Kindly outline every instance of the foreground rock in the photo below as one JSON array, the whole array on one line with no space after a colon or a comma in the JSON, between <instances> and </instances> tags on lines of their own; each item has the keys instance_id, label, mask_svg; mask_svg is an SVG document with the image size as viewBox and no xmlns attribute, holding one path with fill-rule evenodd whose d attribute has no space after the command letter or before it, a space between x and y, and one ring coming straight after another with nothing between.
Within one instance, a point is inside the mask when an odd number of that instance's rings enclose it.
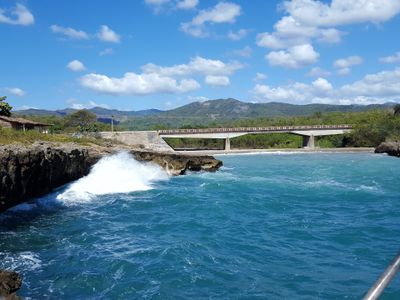
<instances>
[{"instance_id":1,"label":"foreground rock","mask_svg":"<svg viewBox=\"0 0 400 300\"><path fill-rule=\"evenodd\" d=\"M10 271L0 270L0 299L13 300L21 299L16 294L16 293L20 288L22 283L22 279L18 273Z\"/></svg>"},{"instance_id":2,"label":"foreground rock","mask_svg":"<svg viewBox=\"0 0 400 300\"><path fill-rule=\"evenodd\" d=\"M0 146L0 213L31 198L44 195L53 189L89 174L90 168L102 157L120 151L129 151L137 160L156 163L166 170L170 175L181 175L188 171L216 171L223 163L210 156L181 155L173 153L162 153L134 150L125 146L83 146L72 143L37 143L29 146L19 145Z\"/></svg>"},{"instance_id":3,"label":"foreground rock","mask_svg":"<svg viewBox=\"0 0 400 300\"><path fill-rule=\"evenodd\" d=\"M375 153L387 153L388 155L400 157L400 142L383 142L375 149Z\"/></svg>"}]
</instances>

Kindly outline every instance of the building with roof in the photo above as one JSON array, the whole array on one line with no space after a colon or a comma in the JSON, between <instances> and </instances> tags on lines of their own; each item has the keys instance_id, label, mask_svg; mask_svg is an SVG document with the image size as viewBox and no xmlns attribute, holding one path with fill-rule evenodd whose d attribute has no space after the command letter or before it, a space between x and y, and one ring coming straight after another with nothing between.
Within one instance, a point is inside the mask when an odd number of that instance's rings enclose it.
<instances>
[{"instance_id":1,"label":"building with roof","mask_svg":"<svg viewBox=\"0 0 400 300\"><path fill-rule=\"evenodd\" d=\"M2 116L0 116L0 127L5 128L12 128L12 129L24 131L29 130L36 130L42 133L48 133L49 128L52 124L48 124L29 120L22 118L17 118Z\"/></svg>"}]
</instances>

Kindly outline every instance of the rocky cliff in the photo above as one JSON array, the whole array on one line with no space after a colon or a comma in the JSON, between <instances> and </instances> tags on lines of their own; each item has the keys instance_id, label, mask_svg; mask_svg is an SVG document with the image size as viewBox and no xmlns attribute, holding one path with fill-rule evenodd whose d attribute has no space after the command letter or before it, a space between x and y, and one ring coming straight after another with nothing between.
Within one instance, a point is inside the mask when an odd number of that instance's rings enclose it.
<instances>
[{"instance_id":1,"label":"rocky cliff","mask_svg":"<svg viewBox=\"0 0 400 300\"><path fill-rule=\"evenodd\" d=\"M58 187L88 174L91 167L102 157L118 151L128 151L139 161L150 161L159 165L172 175L183 175L187 170L194 171L216 171L223 163L209 156L194 156L133 150L125 146L114 147L84 146L72 143L57 144L53 143L38 143L30 146L14 145L0 146L0 212L21 203L30 198L41 196Z\"/></svg>"},{"instance_id":2,"label":"rocky cliff","mask_svg":"<svg viewBox=\"0 0 400 300\"><path fill-rule=\"evenodd\" d=\"M400 157L400 142L383 142L375 149L375 153L387 153L388 155Z\"/></svg>"},{"instance_id":3,"label":"rocky cliff","mask_svg":"<svg viewBox=\"0 0 400 300\"><path fill-rule=\"evenodd\" d=\"M11 300L16 300L21 299L21 298L17 296L16 292L18 291L22 284L22 280L21 276L17 273L12 271L0 270L0 299Z\"/></svg>"}]
</instances>

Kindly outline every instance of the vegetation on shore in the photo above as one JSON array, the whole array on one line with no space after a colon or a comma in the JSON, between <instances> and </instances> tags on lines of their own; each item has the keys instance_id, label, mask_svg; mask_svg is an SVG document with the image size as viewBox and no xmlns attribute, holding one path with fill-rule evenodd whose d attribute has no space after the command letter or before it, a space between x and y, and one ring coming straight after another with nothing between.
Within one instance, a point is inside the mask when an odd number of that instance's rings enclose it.
<instances>
[{"instance_id":1,"label":"vegetation on shore","mask_svg":"<svg viewBox=\"0 0 400 300\"><path fill-rule=\"evenodd\" d=\"M165 120L161 118L157 124L153 122L150 115L151 122L146 125L146 123L132 124L132 120L120 123L114 130L153 130L175 128L245 127L282 126L289 125L317 125L348 124L353 126L353 132L344 135L320 137L316 138L316 147L375 147L385 141L400 141L400 103L389 109L376 109L358 112L316 112L311 115L305 116L238 118L231 120L222 120L206 123L198 123L196 119L187 118L186 123L181 123L183 116L179 117L170 116ZM19 132L4 129L0 130L0 144L16 142L29 143L38 140L65 142L72 141L82 143L101 142L93 138L75 138L71 136L72 132L84 134L100 131L111 131L111 125L99 122L94 114L87 110L80 110L63 117L59 116L28 116L32 120L52 124L49 135L42 135L37 132ZM231 139L231 148L297 148L302 147L302 137L291 134L256 134L247 135ZM173 148L221 149L225 146L223 140L203 139L185 139L171 138L166 140ZM0 97L0 102L6 114L12 109L5 101L6 97Z\"/></svg>"}]
</instances>

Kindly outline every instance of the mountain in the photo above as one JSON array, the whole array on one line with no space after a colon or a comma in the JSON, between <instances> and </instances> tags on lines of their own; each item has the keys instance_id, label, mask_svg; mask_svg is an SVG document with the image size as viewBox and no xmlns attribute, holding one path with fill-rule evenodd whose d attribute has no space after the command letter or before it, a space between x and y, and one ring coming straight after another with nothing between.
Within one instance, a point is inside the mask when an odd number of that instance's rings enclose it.
<instances>
[{"instance_id":1,"label":"mountain","mask_svg":"<svg viewBox=\"0 0 400 300\"><path fill-rule=\"evenodd\" d=\"M110 123L112 115L116 124L120 124L121 128L143 130L151 128L162 128L160 127L172 128L184 126L205 125L215 122L221 122L239 119L248 119L264 117L303 116L311 115L315 113L342 112L359 112L374 109L387 109L393 107L396 103L391 103L367 105L347 105L313 104L299 105L275 102L265 103L253 103L243 102L230 98L224 99L211 100L200 102L194 102L171 110L165 111L154 109L135 111L125 111L95 107L88 110L97 115L98 120L104 123ZM32 109L17 111L13 114L30 116L34 115L39 116L64 116L72 113L78 110L70 108L56 111Z\"/></svg>"}]
</instances>

